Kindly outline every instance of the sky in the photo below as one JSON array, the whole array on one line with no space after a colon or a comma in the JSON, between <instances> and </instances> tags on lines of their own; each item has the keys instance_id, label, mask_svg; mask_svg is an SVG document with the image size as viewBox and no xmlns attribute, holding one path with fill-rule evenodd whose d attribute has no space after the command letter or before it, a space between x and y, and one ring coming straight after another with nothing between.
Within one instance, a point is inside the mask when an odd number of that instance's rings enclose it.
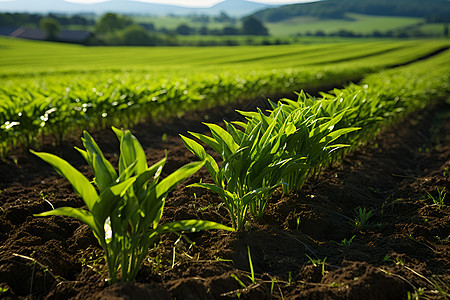
<instances>
[{"instance_id":1,"label":"sky","mask_svg":"<svg viewBox=\"0 0 450 300\"><path fill-rule=\"evenodd\" d=\"M224 0L188 0L190 1L182 0L135 0L137 1L153 3L168 4L179 5L183 6L204 7L208 7L214 5L223 1ZM303 2L308 2L303 0L251 0L254 2L269 4L286 4ZM93 3L104 2L108 0L65 0L69 2L80 3Z\"/></svg>"}]
</instances>

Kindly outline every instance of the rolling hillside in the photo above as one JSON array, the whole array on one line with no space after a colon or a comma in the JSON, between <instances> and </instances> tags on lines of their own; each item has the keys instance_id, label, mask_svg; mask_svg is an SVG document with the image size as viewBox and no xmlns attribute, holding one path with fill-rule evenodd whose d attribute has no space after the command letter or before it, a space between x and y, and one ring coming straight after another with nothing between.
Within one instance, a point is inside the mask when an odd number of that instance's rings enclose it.
<instances>
[{"instance_id":1,"label":"rolling hillside","mask_svg":"<svg viewBox=\"0 0 450 300\"><path fill-rule=\"evenodd\" d=\"M274 6L243 0L227 0L210 7L197 7L179 6L163 4L148 3L130 0L113 0L92 4L73 3L61 0L44 0L40 1L30 0L14 0L4 2L0 0L0 12L37 12L41 13L52 12L75 13L94 13L101 14L107 12L115 12L123 14L156 15L165 15L170 14L183 15L199 13L215 15L223 11L235 16L239 16L246 15L265 8L274 7Z\"/></svg>"},{"instance_id":2,"label":"rolling hillside","mask_svg":"<svg viewBox=\"0 0 450 300\"><path fill-rule=\"evenodd\" d=\"M252 14L256 17L265 22L277 22L286 20L295 17L307 16L316 17L324 19L345 19L348 13L383 16L390 16L413 17L424 18L432 22L446 22L450 21L450 1L446 0L379 0L375 1L371 0L326 0L316 2L287 5L276 8L265 9Z\"/></svg>"}]
</instances>

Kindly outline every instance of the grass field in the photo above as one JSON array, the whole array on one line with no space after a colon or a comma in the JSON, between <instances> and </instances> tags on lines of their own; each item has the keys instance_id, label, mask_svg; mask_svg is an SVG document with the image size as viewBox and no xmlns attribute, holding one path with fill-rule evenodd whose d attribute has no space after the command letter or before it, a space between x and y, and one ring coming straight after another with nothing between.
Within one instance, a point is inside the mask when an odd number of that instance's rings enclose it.
<instances>
[{"instance_id":1,"label":"grass field","mask_svg":"<svg viewBox=\"0 0 450 300\"><path fill-rule=\"evenodd\" d=\"M423 22L422 18L400 17L376 16L372 16L356 14L348 14L347 19L337 20L327 20L311 17L297 17L281 22L266 24L271 35L280 36L285 36L294 35L299 33L304 34L308 32L314 33L320 30L326 33L331 33L336 32L342 29L362 34L369 34L376 30L382 32L399 29Z\"/></svg>"},{"instance_id":2,"label":"grass field","mask_svg":"<svg viewBox=\"0 0 450 300\"><path fill-rule=\"evenodd\" d=\"M448 41L380 41L364 43L354 42L268 46L210 47L88 47L77 45L62 44L1 38L0 43L0 77L4 78L14 74L21 75L69 73L73 75L78 72L84 73L93 71L138 70L149 72L179 72L181 69L195 67L197 71L201 69L215 73L229 69L237 70L243 68L255 70L278 68L290 68L317 65L347 63L351 61L353 65L360 64L368 66L383 66L413 59L448 44Z\"/></svg>"},{"instance_id":3,"label":"grass field","mask_svg":"<svg viewBox=\"0 0 450 300\"><path fill-rule=\"evenodd\" d=\"M418 27L419 30L426 34L436 36L443 36L444 34L444 28L445 24L439 23L437 24L425 24Z\"/></svg>"}]
</instances>

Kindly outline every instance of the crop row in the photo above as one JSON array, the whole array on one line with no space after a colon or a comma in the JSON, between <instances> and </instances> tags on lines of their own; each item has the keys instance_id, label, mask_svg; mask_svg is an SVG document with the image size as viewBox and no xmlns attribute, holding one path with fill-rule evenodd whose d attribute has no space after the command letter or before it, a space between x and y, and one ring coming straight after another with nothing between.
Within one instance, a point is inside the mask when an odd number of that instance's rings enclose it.
<instances>
[{"instance_id":1,"label":"crop row","mask_svg":"<svg viewBox=\"0 0 450 300\"><path fill-rule=\"evenodd\" d=\"M302 68L268 69L237 65L233 68L219 64L213 66L200 68L181 66L175 71L173 65L163 74L161 70L150 73L146 71L120 72L99 72L91 74L63 74L59 68L53 75L37 77L9 77L0 88L0 156L5 156L12 147L29 147L42 135L52 135L57 143L61 143L66 135L79 128L85 129L106 127L112 125L130 127L145 119L167 118L176 115L180 116L189 110L205 108L228 103L237 99L245 100L264 95L274 95L304 87L313 88L326 85L341 85L351 80L357 80L369 72L418 57L442 47L441 43L422 46L416 43L387 45L383 43L374 43L371 50L364 49L362 45L336 44L335 49L321 45L304 49L301 53L303 64L313 64L318 55L329 54L326 58L331 61L360 57L360 59L340 64ZM271 66L264 58L270 59L274 63L283 65L282 60L292 59L292 54L301 48L290 49L278 48L277 53L270 55L266 52L241 58L254 63L261 62L266 66ZM372 59L365 56L380 52L384 53L377 56L377 63ZM237 57L235 53L229 55L226 61L230 62ZM203 53L206 57L214 53L203 49ZM345 54L350 50L357 51L351 55Z\"/></svg>"},{"instance_id":2,"label":"crop row","mask_svg":"<svg viewBox=\"0 0 450 300\"><path fill-rule=\"evenodd\" d=\"M325 82L341 84L357 76L361 77L367 70L362 68L324 68L314 69L289 69L251 72L229 71L214 75L210 73L201 73L189 76L177 75L168 80L143 74L127 74L104 76L98 74L99 79L92 80L87 76L74 82L69 78L52 77L43 82L35 80L24 81L20 84L7 84L0 87L0 151L4 156L11 147L30 147L40 135L51 135L58 143L62 142L66 135L79 128L87 129L116 125L130 127L144 119L154 119L182 115L189 110L204 108L227 103L235 99L251 99L260 95L275 94L288 90L293 90L305 85L310 87L319 86Z\"/></svg>"},{"instance_id":3,"label":"crop row","mask_svg":"<svg viewBox=\"0 0 450 300\"><path fill-rule=\"evenodd\" d=\"M229 211L233 227L238 230L242 229L250 218L257 220L263 216L266 205L273 191L282 185L284 192L299 190L307 178L341 158L347 152L372 139L382 126L392 123L414 111L433 104L433 100L442 99L450 95L450 51L430 61L369 76L360 85L352 84L343 89L336 89L330 94L323 93L319 99L300 93L297 101L282 99L278 103L270 102L272 108L266 112L239 112L246 118L246 122L225 122L225 129L213 124L206 124L211 132L211 136L191 132L191 135L211 147L222 158L222 164L217 163L211 155L207 154L203 146L192 139L182 136L185 146L203 162L215 183L199 183L192 186L206 188L218 194Z\"/></svg>"},{"instance_id":4,"label":"crop row","mask_svg":"<svg viewBox=\"0 0 450 300\"><path fill-rule=\"evenodd\" d=\"M148 249L154 246L159 236L166 232L195 231L207 229L242 230L248 221L261 219L268 200L275 188L282 186L285 193L300 189L307 178L343 155L343 149L351 149L371 139L383 125L390 124L416 110L434 103L429 99L442 99L450 94L450 67L447 63L450 57L449 52L431 60L408 67L368 76L361 85L352 85L315 98L300 92L297 101L282 99L278 103L270 102L272 109L266 112L258 111L240 112L247 120L243 122L225 122L226 129L214 124L206 124L211 131L211 136L193 133L193 136L211 147L223 160L220 166L211 155L207 154L203 146L192 139L182 136L184 143L201 161L185 165L160 181L160 175L166 158L149 167L144 150L138 141L130 132L113 128L120 142L120 154L117 171L105 157L91 136L86 131L82 140L85 150L77 149L94 171L95 177L93 183L65 161L51 154L33 152L67 178L86 205L87 209L67 207L60 207L36 216L63 215L79 219L90 227L104 251L109 273L109 282L134 280ZM159 225L163 212L165 200L170 190L180 182L204 166L209 171L214 183L198 183L191 185L211 190L220 196L229 212L233 228L209 221L185 220Z\"/></svg>"}]
</instances>

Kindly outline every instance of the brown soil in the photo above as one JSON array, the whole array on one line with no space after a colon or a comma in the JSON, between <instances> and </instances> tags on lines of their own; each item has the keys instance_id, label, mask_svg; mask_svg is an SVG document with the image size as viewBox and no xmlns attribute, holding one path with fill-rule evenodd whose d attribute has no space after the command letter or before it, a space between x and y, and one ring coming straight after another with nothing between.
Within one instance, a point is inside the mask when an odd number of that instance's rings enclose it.
<instances>
[{"instance_id":1,"label":"brown soil","mask_svg":"<svg viewBox=\"0 0 450 300\"><path fill-rule=\"evenodd\" d=\"M105 283L106 273L101 250L89 229L77 220L60 216L40 218L31 215L54 207L67 206L80 207L84 204L73 192L70 184L49 166L30 154L19 151L0 164L0 298L95 299L192 299L240 298L261 299L269 298L300 299L404 299L419 289L425 298L446 298L438 289L450 294L450 206L437 207L428 197L427 192L437 198L436 188L449 190L450 122L448 105L442 104L437 108L414 115L391 129L385 130L372 142L345 158L343 162L324 171L318 178L309 180L300 192L288 195L277 192L271 199L264 219L241 232L212 231L186 234L180 241L176 235L165 235L150 253L135 282L109 286ZM132 131L145 147L149 163L162 159L167 148L168 160L164 172L165 176L182 165L196 159L184 146L177 134L187 130L200 131L206 128L200 123L206 120L216 122L223 117L233 119L232 109L221 109L210 112L197 113L163 124L141 124ZM208 172L203 169L171 192L161 222L194 218L210 220L230 225L228 214L217 196L204 190L185 187L190 183L208 180ZM82 146L78 137L67 142L68 146L54 147L45 142L41 149L61 156L89 176L93 175L80 155L72 149L73 145ZM118 144L111 130L92 133L109 160L117 164ZM357 231L353 225L357 206L373 211L367 225ZM254 284L250 279L247 247L249 247L256 276ZM247 288L242 287L232 274L240 279Z\"/></svg>"}]
</instances>

